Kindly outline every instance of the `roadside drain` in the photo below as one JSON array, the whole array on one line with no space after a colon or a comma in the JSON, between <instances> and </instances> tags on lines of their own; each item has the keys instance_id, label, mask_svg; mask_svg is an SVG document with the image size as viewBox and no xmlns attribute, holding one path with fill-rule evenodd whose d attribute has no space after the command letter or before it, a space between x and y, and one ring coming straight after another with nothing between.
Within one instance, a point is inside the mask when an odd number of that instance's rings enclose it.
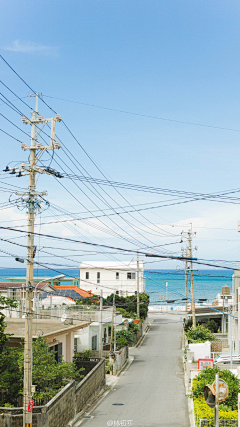
<instances>
[{"instance_id":1,"label":"roadside drain","mask_svg":"<svg viewBox=\"0 0 240 427\"><path fill-rule=\"evenodd\" d=\"M123 406L125 404L119 403L115 403L111 405L119 406Z\"/></svg>"}]
</instances>

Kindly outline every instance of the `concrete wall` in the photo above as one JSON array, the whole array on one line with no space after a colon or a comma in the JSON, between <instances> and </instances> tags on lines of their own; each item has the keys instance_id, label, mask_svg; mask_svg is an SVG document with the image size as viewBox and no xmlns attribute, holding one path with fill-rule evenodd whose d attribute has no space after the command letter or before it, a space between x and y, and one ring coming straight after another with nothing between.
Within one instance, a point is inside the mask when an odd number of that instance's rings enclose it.
<instances>
[{"instance_id":1,"label":"concrete wall","mask_svg":"<svg viewBox=\"0 0 240 427\"><path fill-rule=\"evenodd\" d=\"M124 347L119 351L115 351L113 355L109 355L109 364L112 364L113 366L113 375L115 375L120 372L123 367L127 361L128 359L128 347Z\"/></svg>"},{"instance_id":2,"label":"concrete wall","mask_svg":"<svg viewBox=\"0 0 240 427\"><path fill-rule=\"evenodd\" d=\"M196 361L199 359L210 358L211 354L211 343L208 341L204 342L206 343L201 343L189 344L189 352L192 352L194 355L194 360Z\"/></svg>"},{"instance_id":3,"label":"concrete wall","mask_svg":"<svg viewBox=\"0 0 240 427\"><path fill-rule=\"evenodd\" d=\"M78 385L76 388L76 413L80 412L83 408L85 404L89 401L90 398L94 397L105 384L105 359L102 359L82 381Z\"/></svg>"},{"instance_id":4,"label":"concrete wall","mask_svg":"<svg viewBox=\"0 0 240 427\"><path fill-rule=\"evenodd\" d=\"M84 379L76 386L74 379L66 386L49 402L45 406L34 407L33 412L33 427L66 427L68 423L84 406L89 400L96 395L99 390L105 385L105 361L103 358ZM0 407L0 427L22 427L23 423L22 408L10 408Z\"/></svg>"}]
</instances>

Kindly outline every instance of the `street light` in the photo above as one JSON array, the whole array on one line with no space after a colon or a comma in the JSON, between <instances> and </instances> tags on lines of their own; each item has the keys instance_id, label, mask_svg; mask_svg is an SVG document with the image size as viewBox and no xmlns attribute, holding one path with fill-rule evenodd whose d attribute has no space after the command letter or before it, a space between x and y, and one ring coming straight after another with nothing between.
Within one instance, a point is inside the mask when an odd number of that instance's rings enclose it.
<instances>
[{"instance_id":1,"label":"street light","mask_svg":"<svg viewBox=\"0 0 240 427\"><path fill-rule=\"evenodd\" d=\"M37 291L38 285L44 282L53 281L60 279L62 279L66 276L63 274L48 278L46 278L37 283L36 287L35 285L34 296L34 309L37 308L37 318L38 316L38 304ZM50 305L52 306L52 302ZM53 298L51 297L50 297L51 299Z\"/></svg>"}]
</instances>

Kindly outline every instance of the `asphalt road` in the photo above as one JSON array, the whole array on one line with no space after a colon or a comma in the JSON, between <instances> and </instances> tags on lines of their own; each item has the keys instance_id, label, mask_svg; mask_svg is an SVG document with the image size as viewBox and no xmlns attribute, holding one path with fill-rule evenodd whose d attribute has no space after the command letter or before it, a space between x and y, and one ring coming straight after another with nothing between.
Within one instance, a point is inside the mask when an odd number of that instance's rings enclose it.
<instances>
[{"instance_id":1,"label":"asphalt road","mask_svg":"<svg viewBox=\"0 0 240 427\"><path fill-rule=\"evenodd\" d=\"M152 315L151 317L155 319L151 328L141 347L132 349L131 352L135 359L129 368L121 378L116 385L100 403L91 414L92 418L86 419L81 423L81 427L97 427L120 426L147 427L189 427L187 404L187 399L185 395L184 380L182 360L183 352L181 349L181 338L182 324L178 315Z\"/></svg>"}]
</instances>

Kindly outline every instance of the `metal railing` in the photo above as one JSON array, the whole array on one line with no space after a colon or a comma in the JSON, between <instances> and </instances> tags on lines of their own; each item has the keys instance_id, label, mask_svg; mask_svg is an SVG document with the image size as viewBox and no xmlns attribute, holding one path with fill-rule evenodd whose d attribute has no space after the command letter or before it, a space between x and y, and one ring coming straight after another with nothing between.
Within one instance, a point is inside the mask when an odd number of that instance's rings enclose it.
<instances>
[{"instance_id":1,"label":"metal railing","mask_svg":"<svg viewBox=\"0 0 240 427\"><path fill-rule=\"evenodd\" d=\"M80 307L75 306L69 308L65 306L57 306L59 307L54 307L46 309L39 309L38 318L44 319L48 319L50 315L56 318L61 318L62 314L66 314L67 318L68 319L84 321L84 320L89 321L100 321L100 310L83 309ZM108 318L112 318L112 308L106 308L108 309L103 309L102 313L102 317L103 321ZM35 312L33 317L36 317L37 315Z\"/></svg>"},{"instance_id":2,"label":"metal railing","mask_svg":"<svg viewBox=\"0 0 240 427\"><path fill-rule=\"evenodd\" d=\"M238 427L238 420L236 419L220 419L219 422L219 427ZM214 419L199 419L199 422L198 427L215 427L215 424Z\"/></svg>"}]
</instances>

